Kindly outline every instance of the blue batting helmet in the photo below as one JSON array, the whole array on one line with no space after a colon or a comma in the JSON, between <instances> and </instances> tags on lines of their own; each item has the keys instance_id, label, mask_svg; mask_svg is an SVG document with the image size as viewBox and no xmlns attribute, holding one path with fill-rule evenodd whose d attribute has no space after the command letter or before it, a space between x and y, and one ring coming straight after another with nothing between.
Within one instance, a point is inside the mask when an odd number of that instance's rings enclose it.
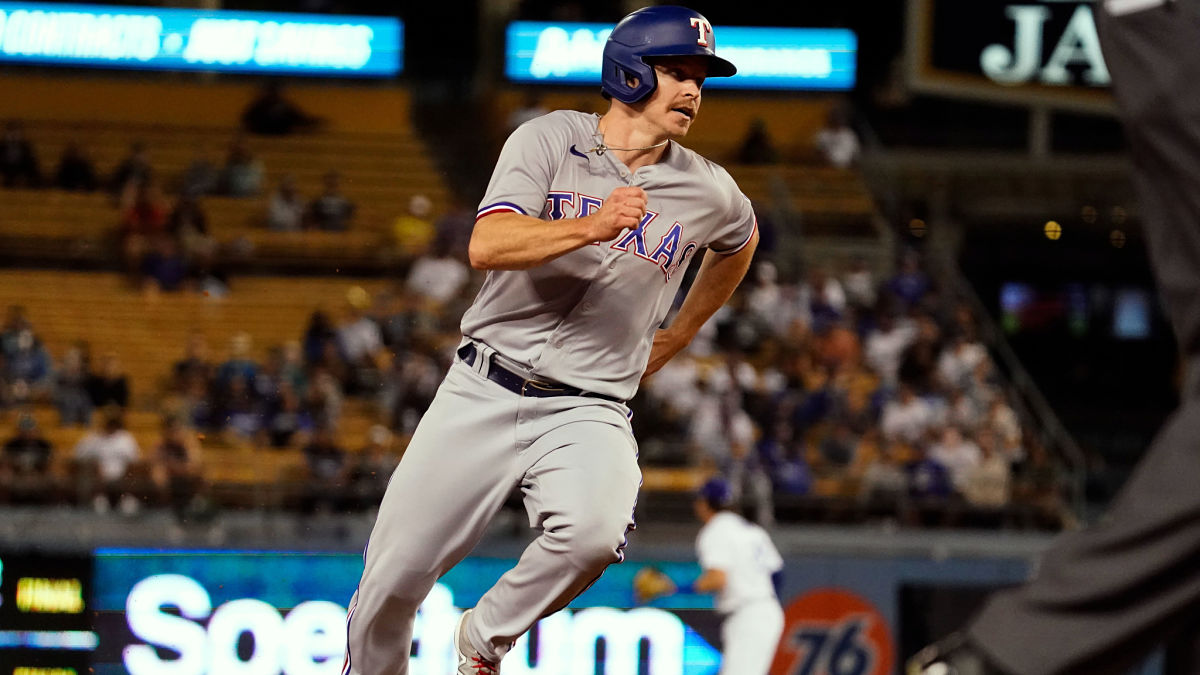
<instances>
[{"instance_id":1,"label":"blue batting helmet","mask_svg":"<svg viewBox=\"0 0 1200 675\"><path fill-rule=\"evenodd\" d=\"M707 76L725 77L734 75L737 71L732 63L717 56L715 52L716 43L712 25L699 13L681 6L654 6L638 10L628 15L615 26L607 40L603 52L602 91L623 103L634 103L648 96L658 86L654 67L645 61L645 57L694 55L708 57L709 65ZM637 85L632 87L626 82L629 77L637 78Z\"/></svg>"},{"instance_id":2,"label":"blue batting helmet","mask_svg":"<svg viewBox=\"0 0 1200 675\"><path fill-rule=\"evenodd\" d=\"M701 486L697 493L698 498L705 500L712 508L717 509L729 506L732 501L732 491L728 482L724 478L716 477L710 479Z\"/></svg>"}]
</instances>

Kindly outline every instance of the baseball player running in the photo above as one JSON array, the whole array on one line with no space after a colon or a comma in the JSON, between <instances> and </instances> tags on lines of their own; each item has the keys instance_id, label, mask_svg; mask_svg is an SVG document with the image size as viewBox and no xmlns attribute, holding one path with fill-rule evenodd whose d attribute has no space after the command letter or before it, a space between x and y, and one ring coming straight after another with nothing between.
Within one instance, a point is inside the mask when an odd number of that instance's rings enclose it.
<instances>
[{"instance_id":1,"label":"baseball player running","mask_svg":"<svg viewBox=\"0 0 1200 675\"><path fill-rule=\"evenodd\" d=\"M765 530L729 510L731 491L725 480L717 478L702 485L694 505L695 513L703 524L696 542L697 555L703 572L691 586L695 591L717 593L716 608L723 615L721 675L767 675L784 627L784 615L776 592L782 576L783 560Z\"/></svg>"},{"instance_id":2,"label":"baseball player running","mask_svg":"<svg viewBox=\"0 0 1200 675\"><path fill-rule=\"evenodd\" d=\"M604 116L559 110L521 125L506 142L480 207L470 243L471 265L489 271L483 286L461 321L464 343L391 479L366 551L364 572L350 606L344 673L358 675L407 674L416 611L438 578L469 553L513 488L520 487L531 525L541 531L519 560L461 619L453 637L460 674L495 673L514 640L540 619L564 607L612 564L621 560L641 479L626 403L643 377L656 371L691 340L702 324L726 301L747 270L758 239L751 204L724 170L674 142L686 135L699 111L704 78L734 75L736 67L716 55L712 25L697 12L674 6L645 8L626 17L613 30L603 51L602 92L612 103ZM692 257L708 248L691 290L670 326L659 330Z\"/></svg>"}]
</instances>

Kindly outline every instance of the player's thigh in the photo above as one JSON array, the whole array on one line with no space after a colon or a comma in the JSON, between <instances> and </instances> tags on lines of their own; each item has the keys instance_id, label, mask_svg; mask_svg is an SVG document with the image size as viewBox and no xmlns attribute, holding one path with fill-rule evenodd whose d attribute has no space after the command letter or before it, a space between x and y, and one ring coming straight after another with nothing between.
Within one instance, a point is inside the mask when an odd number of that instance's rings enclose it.
<instances>
[{"instance_id":1,"label":"player's thigh","mask_svg":"<svg viewBox=\"0 0 1200 675\"><path fill-rule=\"evenodd\" d=\"M511 478L518 469L518 455L514 440L518 398L457 362L450 370L430 406L421 419L392 478L392 482L402 484L406 491L415 493L440 492L446 487L455 486L446 496L452 498L504 477Z\"/></svg>"},{"instance_id":2,"label":"player's thigh","mask_svg":"<svg viewBox=\"0 0 1200 675\"><path fill-rule=\"evenodd\" d=\"M512 439L516 410L515 397L458 363L451 371L419 425L391 479L380 507L376 531L387 536L400 535L411 540L470 539L483 529L519 481L522 468Z\"/></svg>"},{"instance_id":3,"label":"player's thigh","mask_svg":"<svg viewBox=\"0 0 1200 675\"><path fill-rule=\"evenodd\" d=\"M773 660L783 630L784 618L781 608L774 602L762 602L739 610L728 616L722 626L722 637L723 645L720 675L766 675Z\"/></svg>"},{"instance_id":4,"label":"player's thigh","mask_svg":"<svg viewBox=\"0 0 1200 675\"><path fill-rule=\"evenodd\" d=\"M526 452L535 459L525 473L522 487L531 524L547 529L563 524L579 527L599 527L608 532L617 527L622 532L633 524L633 510L641 483L641 473L637 463L637 446L628 429L603 421L580 420L561 425L542 435Z\"/></svg>"}]
</instances>

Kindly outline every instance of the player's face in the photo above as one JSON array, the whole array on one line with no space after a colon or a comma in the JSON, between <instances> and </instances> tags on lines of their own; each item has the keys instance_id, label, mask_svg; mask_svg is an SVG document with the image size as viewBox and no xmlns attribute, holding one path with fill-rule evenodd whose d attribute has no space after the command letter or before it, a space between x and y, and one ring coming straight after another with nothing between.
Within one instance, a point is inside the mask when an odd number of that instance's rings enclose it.
<instances>
[{"instance_id":1,"label":"player's face","mask_svg":"<svg viewBox=\"0 0 1200 675\"><path fill-rule=\"evenodd\" d=\"M660 57L654 63L658 85L654 92L645 104L644 114L670 137L682 137L687 133L699 110L701 99L701 89L707 75L708 60L701 56Z\"/></svg>"}]
</instances>

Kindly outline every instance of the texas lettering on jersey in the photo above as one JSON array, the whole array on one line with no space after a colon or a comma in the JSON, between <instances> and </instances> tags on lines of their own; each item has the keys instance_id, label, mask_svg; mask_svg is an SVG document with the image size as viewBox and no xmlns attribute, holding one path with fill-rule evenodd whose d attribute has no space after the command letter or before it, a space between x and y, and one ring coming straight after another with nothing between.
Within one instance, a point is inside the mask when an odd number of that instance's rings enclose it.
<instances>
[{"instance_id":1,"label":"texas lettering on jersey","mask_svg":"<svg viewBox=\"0 0 1200 675\"><path fill-rule=\"evenodd\" d=\"M660 214L652 210L648 210L636 227L608 244L611 249L632 254L641 259L657 265L665 276L665 281L669 281L673 275L700 246L692 240L681 246L684 225L676 220L661 236L656 246L651 250L647 243L647 231ZM568 217L581 218L596 212L604 203L602 199L569 191L550 191L547 196L547 214L550 220L560 220Z\"/></svg>"}]
</instances>

